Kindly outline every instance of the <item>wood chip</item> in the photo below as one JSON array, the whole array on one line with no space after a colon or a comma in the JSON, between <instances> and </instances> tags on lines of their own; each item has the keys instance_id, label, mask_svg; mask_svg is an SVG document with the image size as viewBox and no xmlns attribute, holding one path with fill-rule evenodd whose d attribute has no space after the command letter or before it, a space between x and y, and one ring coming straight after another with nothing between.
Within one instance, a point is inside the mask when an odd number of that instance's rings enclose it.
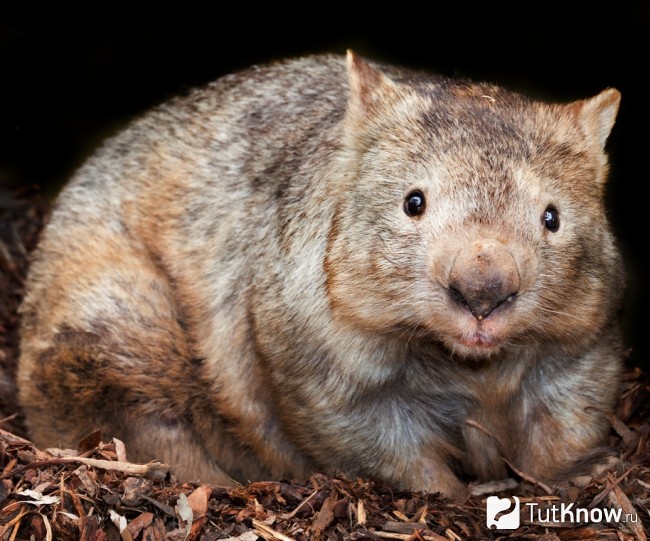
<instances>
[{"instance_id":1,"label":"wood chip","mask_svg":"<svg viewBox=\"0 0 650 541\"><path fill-rule=\"evenodd\" d=\"M334 520L334 507L336 504L336 495L329 495L324 502L312 526L311 533L312 539L315 541L319 540L323 532Z\"/></svg>"},{"instance_id":2,"label":"wood chip","mask_svg":"<svg viewBox=\"0 0 650 541\"><path fill-rule=\"evenodd\" d=\"M635 537L636 541L647 541L647 538L637 510L632 504L629 499L620 487L620 485L615 485L608 498L610 503L613 507L621 509L623 513L623 517L624 525L632 531Z\"/></svg>"},{"instance_id":3,"label":"wood chip","mask_svg":"<svg viewBox=\"0 0 650 541\"><path fill-rule=\"evenodd\" d=\"M357 504L357 524L358 524L362 526L366 525L367 517L365 509L364 500L360 499Z\"/></svg>"},{"instance_id":4,"label":"wood chip","mask_svg":"<svg viewBox=\"0 0 650 541\"><path fill-rule=\"evenodd\" d=\"M294 539L281 533L274 530L263 523L254 519L253 518L252 522L255 529L260 535L266 539L275 539L281 541L295 541Z\"/></svg>"}]
</instances>

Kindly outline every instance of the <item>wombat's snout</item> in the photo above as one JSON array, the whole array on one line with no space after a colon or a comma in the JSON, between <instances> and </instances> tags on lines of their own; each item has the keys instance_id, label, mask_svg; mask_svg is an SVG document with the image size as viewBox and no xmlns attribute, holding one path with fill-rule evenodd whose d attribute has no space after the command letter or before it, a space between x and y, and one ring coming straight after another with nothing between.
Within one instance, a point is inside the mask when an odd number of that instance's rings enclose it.
<instances>
[{"instance_id":1,"label":"wombat's snout","mask_svg":"<svg viewBox=\"0 0 650 541\"><path fill-rule=\"evenodd\" d=\"M510 252L504 244L494 240L479 240L463 247L457 255L449 275L448 289L453 299L471 311L474 316L480 320L484 319L505 302L511 302L517 294L520 286L519 273L515 262Z\"/></svg>"}]
</instances>

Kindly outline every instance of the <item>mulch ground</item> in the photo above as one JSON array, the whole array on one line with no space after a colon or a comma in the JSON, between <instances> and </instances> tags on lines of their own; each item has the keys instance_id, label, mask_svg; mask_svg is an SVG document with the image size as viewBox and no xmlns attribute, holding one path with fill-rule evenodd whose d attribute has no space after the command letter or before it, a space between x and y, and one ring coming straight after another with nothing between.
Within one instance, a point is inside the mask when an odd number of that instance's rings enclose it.
<instances>
[{"instance_id":1,"label":"mulch ground","mask_svg":"<svg viewBox=\"0 0 650 541\"><path fill-rule=\"evenodd\" d=\"M23 283L29 255L47 218L47 207L35 190L0 191L0 541L29 540L200 540L237 539L242 541L269 540L437 540L456 541L461 539L600 540L646 540L646 530L650 525L650 406L650 377L631 364L624 377L624 389L616 415L611 417L611 441L620 456L616 468L601 478L577 478L566 488L547 487L519 471L511 472L518 485L497 484L491 487L474 487L472 493L453 501L431 494L397 491L375 480L316 475L305 481L258 482L229 488L176 482L164 464L138 465L128 462L128 451L119 440L102 441L101 434L90 434L76 450L38 449L28 440L16 399L14 379L18 350L18 306L23 293ZM517 530L490 530L486 523L486 501L488 494L520 497L523 521ZM574 508L587 508L593 520L580 523L543 522L554 508L574 502ZM619 511L631 521L600 521L603 510ZM536 504L533 522L528 521L530 504Z\"/></svg>"}]
</instances>

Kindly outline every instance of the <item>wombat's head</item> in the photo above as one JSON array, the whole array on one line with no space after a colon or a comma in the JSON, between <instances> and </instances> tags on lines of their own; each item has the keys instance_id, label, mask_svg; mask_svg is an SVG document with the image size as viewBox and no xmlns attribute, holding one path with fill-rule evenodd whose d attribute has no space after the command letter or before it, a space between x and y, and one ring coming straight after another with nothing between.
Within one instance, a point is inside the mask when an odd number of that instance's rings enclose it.
<instances>
[{"instance_id":1,"label":"wombat's head","mask_svg":"<svg viewBox=\"0 0 650 541\"><path fill-rule=\"evenodd\" d=\"M435 338L456 354L469 357L488 356L514 345L558 346L568 351L585 346L597 337L618 307L622 293L622 267L607 221L603 201L607 163L604 147L617 113L620 94L611 88L592 98L567 104L539 103L491 85L426 78L418 75L390 77L351 54L347 55L350 96L346 115L341 178L332 195L338 200L325 263L329 301L336 317L369 331Z\"/></svg>"}]
</instances>

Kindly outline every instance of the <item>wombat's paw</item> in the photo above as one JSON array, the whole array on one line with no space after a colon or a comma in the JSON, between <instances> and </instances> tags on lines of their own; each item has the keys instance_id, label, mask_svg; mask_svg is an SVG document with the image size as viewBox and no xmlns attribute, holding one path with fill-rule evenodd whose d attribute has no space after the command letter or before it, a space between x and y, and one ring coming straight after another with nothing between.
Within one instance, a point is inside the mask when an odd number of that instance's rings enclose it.
<instances>
[{"instance_id":1,"label":"wombat's paw","mask_svg":"<svg viewBox=\"0 0 650 541\"><path fill-rule=\"evenodd\" d=\"M420 465L411 468L411 474L404 477L403 488L415 491L421 491L429 493L440 493L447 497L456 497L468 493L469 489L468 485L462 481L448 469L444 463L430 462L423 461Z\"/></svg>"},{"instance_id":2,"label":"wombat's paw","mask_svg":"<svg viewBox=\"0 0 650 541\"><path fill-rule=\"evenodd\" d=\"M600 460L591 466L589 473L590 476L596 479L606 477L608 473L616 470L620 460L617 456L611 455L606 455Z\"/></svg>"},{"instance_id":3,"label":"wombat's paw","mask_svg":"<svg viewBox=\"0 0 650 541\"><path fill-rule=\"evenodd\" d=\"M589 485L592 481L606 478L609 473L617 470L621 460L616 456L610 453L603 453L602 449L593 453L594 456L585 458L581 463L577 464L569 471L556 477L554 482L549 481L547 484L557 490L563 490L573 486L583 488Z\"/></svg>"}]
</instances>

